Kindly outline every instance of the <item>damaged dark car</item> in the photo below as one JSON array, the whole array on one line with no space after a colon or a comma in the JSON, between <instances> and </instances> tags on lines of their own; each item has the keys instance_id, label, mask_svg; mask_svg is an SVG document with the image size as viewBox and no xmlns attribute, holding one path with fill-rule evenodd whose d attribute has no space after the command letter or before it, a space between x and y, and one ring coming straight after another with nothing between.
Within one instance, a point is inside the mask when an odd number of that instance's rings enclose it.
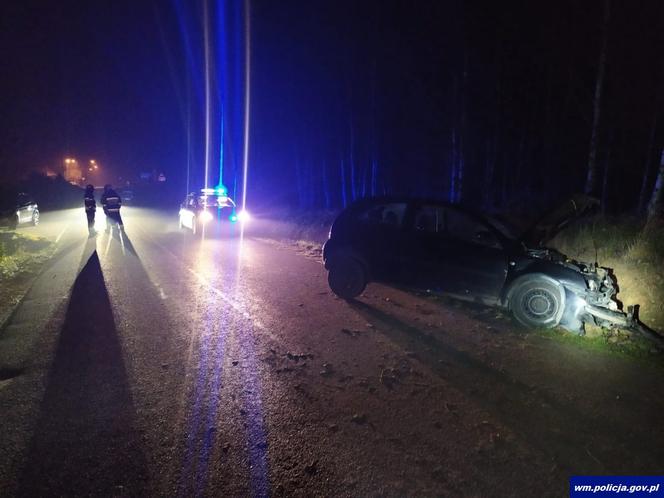
<instances>
[{"instance_id":1,"label":"damaged dark car","mask_svg":"<svg viewBox=\"0 0 664 498\"><path fill-rule=\"evenodd\" d=\"M615 299L616 286L610 271L593 263L584 263L568 259L556 250L544 247L545 243L575 219L593 210L598 203L594 198L578 195L566 202L530 228L520 234L500 220L447 203L391 197L365 199L355 203L342 212L335 221L323 249L323 258L331 291L345 299L355 298L363 292L368 282L376 281L445 294L454 297L508 309L519 322L528 327L551 328L559 325L571 331L583 334L585 322L605 327L631 327L636 323L631 309L627 312L621 311Z\"/></svg>"}]
</instances>

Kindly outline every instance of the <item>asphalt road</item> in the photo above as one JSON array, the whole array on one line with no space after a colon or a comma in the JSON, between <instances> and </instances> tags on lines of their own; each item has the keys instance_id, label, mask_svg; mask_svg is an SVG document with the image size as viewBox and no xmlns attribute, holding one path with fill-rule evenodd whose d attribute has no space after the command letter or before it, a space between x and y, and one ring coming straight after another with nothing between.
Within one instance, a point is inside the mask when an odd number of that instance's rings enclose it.
<instances>
[{"instance_id":1,"label":"asphalt road","mask_svg":"<svg viewBox=\"0 0 664 498\"><path fill-rule=\"evenodd\" d=\"M312 496L565 496L570 474L662 474L664 455L662 368L523 331L506 316L486 308L462 305L372 284L356 303L348 303L330 294L321 262L287 245L256 238L260 230L244 236L195 237L178 230L174 214L125 207L126 233L87 237L82 210L45 214L39 227L25 229L57 241L58 250L0 332L0 496L176 496Z\"/></svg>"}]
</instances>

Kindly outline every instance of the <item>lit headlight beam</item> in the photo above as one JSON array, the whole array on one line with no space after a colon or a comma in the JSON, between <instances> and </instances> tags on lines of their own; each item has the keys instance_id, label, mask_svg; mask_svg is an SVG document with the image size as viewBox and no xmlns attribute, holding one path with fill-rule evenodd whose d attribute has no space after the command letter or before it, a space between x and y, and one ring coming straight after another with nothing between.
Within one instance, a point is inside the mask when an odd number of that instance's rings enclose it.
<instances>
[{"instance_id":1,"label":"lit headlight beam","mask_svg":"<svg viewBox=\"0 0 664 498\"><path fill-rule=\"evenodd\" d=\"M243 164L242 202L242 210L244 211L246 207L247 195L248 164L249 160L249 141L250 119L250 107L251 63L251 55L250 12L250 0L245 0L245 84L244 129Z\"/></svg>"},{"instance_id":2,"label":"lit headlight beam","mask_svg":"<svg viewBox=\"0 0 664 498\"><path fill-rule=\"evenodd\" d=\"M205 224L206 223L210 222L215 217L209 211L205 210L200 213L199 218L201 222Z\"/></svg>"},{"instance_id":3,"label":"lit headlight beam","mask_svg":"<svg viewBox=\"0 0 664 498\"><path fill-rule=\"evenodd\" d=\"M237 213L237 220L241 222L241 223L245 223L249 221L251 218L249 212L244 209Z\"/></svg>"},{"instance_id":4,"label":"lit headlight beam","mask_svg":"<svg viewBox=\"0 0 664 498\"><path fill-rule=\"evenodd\" d=\"M208 181L211 150L211 100L210 95L211 91L210 70L209 24L208 17L208 1L204 0L203 4L204 10L204 44L205 66L205 162L205 170L204 187L208 188Z\"/></svg>"}]
</instances>

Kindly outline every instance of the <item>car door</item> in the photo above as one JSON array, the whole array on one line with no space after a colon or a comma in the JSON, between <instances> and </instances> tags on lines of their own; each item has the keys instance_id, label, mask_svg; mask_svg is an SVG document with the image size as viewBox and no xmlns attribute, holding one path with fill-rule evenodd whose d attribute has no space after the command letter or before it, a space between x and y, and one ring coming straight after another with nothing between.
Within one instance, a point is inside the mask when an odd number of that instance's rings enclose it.
<instances>
[{"instance_id":1,"label":"car door","mask_svg":"<svg viewBox=\"0 0 664 498\"><path fill-rule=\"evenodd\" d=\"M404 202L391 202L387 201L371 205L356 215L356 219L353 225L353 246L369 264L372 279L398 283L411 273L408 266L410 262L404 251L404 239L407 235L404 231L405 222L408 214L408 204Z\"/></svg>"},{"instance_id":2,"label":"car door","mask_svg":"<svg viewBox=\"0 0 664 498\"><path fill-rule=\"evenodd\" d=\"M24 223L30 221L32 213L31 212L31 205L30 200L27 194L21 193L17 195L17 203L18 223Z\"/></svg>"},{"instance_id":3,"label":"car door","mask_svg":"<svg viewBox=\"0 0 664 498\"><path fill-rule=\"evenodd\" d=\"M482 219L453 206L448 206L445 212L445 237L449 242L447 253L448 259L442 263L440 270L454 276L455 293L463 297L474 300L492 301L498 299L506 279L508 268L508 255L494 229Z\"/></svg>"},{"instance_id":4,"label":"car door","mask_svg":"<svg viewBox=\"0 0 664 498\"><path fill-rule=\"evenodd\" d=\"M189 194L186 198L184 202L180 211L180 216L181 224L189 229L193 229L195 217L197 206L197 199L195 194Z\"/></svg>"},{"instance_id":5,"label":"car door","mask_svg":"<svg viewBox=\"0 0 664 498\"><path fill-rule=\"evenodd\" d=\"M411 230L413 239L412 256L416 261L417 286L474 300L491 301L498 297L504 283L508 266L506 254L492 228L485 223L453 206L432 204L423 204L416 207L413 214L413 222Z\"/></svg>"}]
</instances>

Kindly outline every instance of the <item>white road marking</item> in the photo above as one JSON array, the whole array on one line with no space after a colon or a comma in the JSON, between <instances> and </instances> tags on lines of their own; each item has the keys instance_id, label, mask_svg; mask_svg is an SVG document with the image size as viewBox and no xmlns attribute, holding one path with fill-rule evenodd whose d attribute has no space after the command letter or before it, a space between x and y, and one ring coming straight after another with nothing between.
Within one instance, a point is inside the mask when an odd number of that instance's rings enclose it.
<instances>
[{"instance_id":1,"label":"white road marking","mask_svg":"<svg viewBox=\"0 0 664 498\"><path fill-rule=\"evenodd\" d=\"M60 232L56 238L55 240L55 244L59 244L58 243L68 228L69 226L69 224L67 224Z\"/></svg>"}]
</instances>

